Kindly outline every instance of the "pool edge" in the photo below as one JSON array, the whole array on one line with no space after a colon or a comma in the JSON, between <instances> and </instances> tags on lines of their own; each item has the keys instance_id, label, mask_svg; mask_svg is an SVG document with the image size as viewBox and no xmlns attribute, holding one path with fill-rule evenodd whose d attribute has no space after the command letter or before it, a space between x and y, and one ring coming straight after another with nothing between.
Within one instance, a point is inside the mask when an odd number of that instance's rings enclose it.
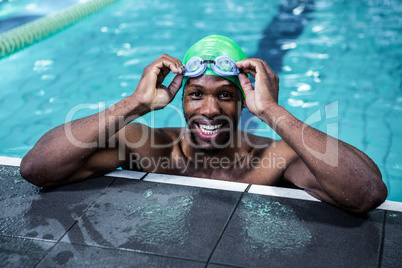
<instances>
[{"instance_id":1,"label":"pool edge","mask_svg":"<svg viewBox=\"0 0 402 268\"><path fill-rule=\"evenodd\" d=\"M0 156L0 165L16 166L20 166L21 160L23 159L19 158L11 157Z\"/></svg>"},{"instance_id":2,"label":"pool edge","mask_svg":"<svg viewBox=\"0 0 402 268\"><path fill-rule=\"evenodd\" d=\"M239 187L232 187L236 184L245 184L240 182L231 182L216 180L191 177L152 173L153 174L148 173L123 170L116 170L106 174L104 176L117 177L131 179L140 179L139 176L143 175L142 179L146 181L187 186L196 187L210 188L233 191L233 189ZM283 188L274 186L258 185L251 185L249 193L287 198L298 199L315 202L321 202L308 194L305 191L297 189ZM402 212L402 202L387 200L377 208L375 208L384 210ZM19 167L22 159L21 158L0 156L0 165L13 166ZM197 180L208 180L208 182L205 186L198 183ZM194 183L188 183L183 181L183 177L194 181ZM163 176L165 179L158 180L154 179L157 175ZM148 175L153 179L147 180Z\"/></svg>"}]
</instances>

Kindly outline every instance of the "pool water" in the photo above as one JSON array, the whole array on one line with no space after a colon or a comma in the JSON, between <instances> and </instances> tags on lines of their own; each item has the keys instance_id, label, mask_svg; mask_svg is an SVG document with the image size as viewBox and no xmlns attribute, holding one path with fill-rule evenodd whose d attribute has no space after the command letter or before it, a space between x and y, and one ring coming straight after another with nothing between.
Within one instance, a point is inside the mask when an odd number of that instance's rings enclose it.
<instances>
[{"instance_id":1,"label":"pool water","mask_svg":"<svg viewBox=\"0 0 402 268\"><path fill-rule=\"evenodd\" d=\"M227 35L236 41L249 57L260 57L268 62L280 78L280 90L279 103L300 119L351 144L368 154L379 167L389 190L388 200L402 201L402 127L400 121L402 117L402 2L397 0L380 1L368 0L346 1L341 0L291 1L220 1L206 0L201 2L189 1L135 1L123 0L115 4L56 35L0 61L0 137L3 141L0 145L0 156L22 157L46 131L66 121L92 114L118 101L133 92L140 79L143 68L164 52L181 59L189 46L206 35L215 34ZM171 104L163 110L149 114L139 120L153 127L174 126L185 126L182 113L180 92ZM241 128L254 133L280 139L273 131L245 110L242 117ZM166 83L170 82L173 76L169 76Z\"/></svg>"},{"instance_id":2,"label":"pool water","mask_svg":"<svg viewBox=\"0 0 402 268\"><path fill-rule=\"evenodd\" d=\"M58 11L68 7L80 1L81 0L65 0L61 1L47 0L0 0L0 34L5 32L25 23L30 22L38 18L45 16L50 13Z\"/></svg>"}]
</instances>

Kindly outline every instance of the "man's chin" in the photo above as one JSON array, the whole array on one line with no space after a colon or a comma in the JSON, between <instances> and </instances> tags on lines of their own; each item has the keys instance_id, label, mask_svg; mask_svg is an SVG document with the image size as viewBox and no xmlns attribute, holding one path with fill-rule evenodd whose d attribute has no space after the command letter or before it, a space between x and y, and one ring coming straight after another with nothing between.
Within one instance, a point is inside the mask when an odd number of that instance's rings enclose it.
<instances>
[{"instance_id":1,"label":"man's chin","mask_svg":"<svg viewBox=\"0 0 402 268\"><path fill-rule=\"evenodd\" d=\"M204 144L202 145L198 145L196 148L200 151L206 153L215 153L221 150L222 149L221 147L217 147L211 144Z\"/></svg>"},{"instance_id":2,"label":"man's chin","mask_svg":"<svg viewBox=\"0 0 402 268\"><path fill-rule=\"evenodd\" d=\"M228 147L228 141L220 143L223 145L217 144L217 140L205 140L200 137L195 137L197 136L193 133L191 133L192 146L196 149L197 149L206 153L211 153L219 151L227 147Z\"/></svg>"}]
</instances>

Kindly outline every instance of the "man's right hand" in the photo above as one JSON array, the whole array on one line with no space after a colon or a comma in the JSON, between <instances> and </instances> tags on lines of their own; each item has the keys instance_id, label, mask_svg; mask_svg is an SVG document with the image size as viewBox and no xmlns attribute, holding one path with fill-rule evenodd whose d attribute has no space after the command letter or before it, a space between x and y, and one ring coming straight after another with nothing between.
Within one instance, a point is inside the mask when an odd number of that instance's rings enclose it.
<instances>
[{"instance_id":1,"label":"man's right hand","mask_svg":"<svg viewBox=\"0 0 402 268\"><path fill-rule=\"evenodd\" d=\"M121 157L120 147L115 143L124 144L124 140L118 140L118 132L125 138L125 126L130 122L152 110L160 109L170 103L181 86L183 78L182 64L179 60L167 55L163 55L146 67L136 90L131 96L125 98L99 113L63 124L47 132L24 157L20 167L21 175L28 181L38 186L47 187L56 186L79 181L102 175L126 163L125 159ZM177 74L171 84L167 87L161 84L170 72ZM80 145L90 143L90 147ZM122 123L120 119L124 119Z\"/></svg>"},{"instance_id":2,"label":"man's right hand","mask_svg":"<svg viewBox=\"0 0 402 268\"><path fill-rule=\"evenodd\" d=\"M144 69L141 79L135 91L132 96L142 105L146 107L151 111L161 109L170 103L182 85L183 77L183 65L181 61L166 54L162 55ZM162 84L165 78L171 72L177 74L168 87Z\"/></svg>"}]
</instances>

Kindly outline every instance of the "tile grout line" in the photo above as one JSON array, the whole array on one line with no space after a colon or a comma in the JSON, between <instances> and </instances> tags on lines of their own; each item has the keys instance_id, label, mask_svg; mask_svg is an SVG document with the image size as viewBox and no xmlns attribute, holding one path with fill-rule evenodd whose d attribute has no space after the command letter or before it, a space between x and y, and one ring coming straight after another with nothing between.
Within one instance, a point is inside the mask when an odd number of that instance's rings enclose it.
<instances>
[{"instance_id":1,"label":"tile grout line","mask_svg":"<svg viewBox=\"0 0 402 268\"><path fill-rule=\"evenodd\" d=\"M28 240L38 241L52 243L57 243L57 241L56 240L46 239L41 238L31 237L20 235L15 235L2 233L1 232L0 237L15 238L19 239Z\"/></svg>"},{"instance_id":2,"label":"tile grout line","mask_svg":"<svg viewBox=\"0 0 402 268\"><path fill-rule=\"evenodd\" d=\"M85 214L101 197L109 188L117 179L118 178L114 178L112 181L102 193L100 193L98 197L89 205L88 206L77 219L68 229L61 237L57 242L58 244L65 236L78 222Z\"/></svg>"},{"instance_id":3,"label":"tile grout line","mask_svg":"<svg viewBox=\"0 0 402 268\"><path fill-rule=\"evenodd\" d=\"M381 235L380 247L378 257L378 262L377 267L381 268L382 267L383 251L385 240L385 234L386 222L387 216L387 212L385 209L383 219L383 223Z\"/></svg>"},{"instance_id":4,"label":"tile grout line","mask_svg":"<svg viewBox=\"0 0 402 268\"><path fill-rule=\"evenodd\" d=\"M211 259L220 241L230 222L234 214L242 199L245 193L247 193L251 186L251 184L249 184L246 189L242 192L237 202L228 219L224 226L222 231L208 259L207 260L205 268L209 265Z\"/></svg>"},{"instance_id":5,"label":"tile grout line","mask_svg":"<svg viewBox=\"0 0 402 268\"><path fill-rule=\"evenodd\" d=\"M40 264L51 251L55 248L58 243L57 241L46 253L33 267L38 267Z\"/></svg>"},{"instance_id":6,"label":"tile grout line","mask_svg":"<svg viewBox=\"0 0 402 268\"><path fill-rule=\"evenodd\" d=\"M145 180L143 179L150 173L147 173L141 177L140 180L141 181Z\"/></svg>"},{"instance_id":7,"label":"tile grout line","mask_svg":"<svg viewBox=\"0 0 402 268\"><path fill-rule=\"evenodd\" d=\"M122 251L131 252L145 255L161 257L171 259L181 260L194 262L203 263L203 261L195 259L177 256L167 255L150 251L146 251L137 249L123 248L118 247L114 248L101 246L83 245L85 246L92 247L96 247L100 248L107 249Z\"/></svg>"},{"instance_id":8,"label":"tile grout line","mask_svg":"<svg viewBox=\"0 0 402 268\"><path fill-rule=\"evenodd\" d=\"M74 222L65 232L55 243L53 247L48 251L34 267L37 267L46 257L54 248L57 244L58 245L61 241L67 234L78 222L85 214L95 203L97 201L100 199L104 192L106 192L109 187L115 182L117 178L114 178L111 183L107 186L103 192L99 194L99 195L82 213Z\"/></svg>"},{"instance_id":9,"label":"tile grout line","mask_svg":"<svg viewBox=\"0 0 402 268\"><path fill-rule=\"evenodd\" d=\"M82 243L72 243L62 242L62 241L59 243L66 244L81 246L89 248L97 248L102 249L119 251L130 252L145 255L154 256L172 259L173 259L196 262L200 263L204 263L204 261L190 258L177 256L167 255L150 251L128 248L117 247L113 247L102 245L93 245Z\"/></svg>"}]
</instances>

